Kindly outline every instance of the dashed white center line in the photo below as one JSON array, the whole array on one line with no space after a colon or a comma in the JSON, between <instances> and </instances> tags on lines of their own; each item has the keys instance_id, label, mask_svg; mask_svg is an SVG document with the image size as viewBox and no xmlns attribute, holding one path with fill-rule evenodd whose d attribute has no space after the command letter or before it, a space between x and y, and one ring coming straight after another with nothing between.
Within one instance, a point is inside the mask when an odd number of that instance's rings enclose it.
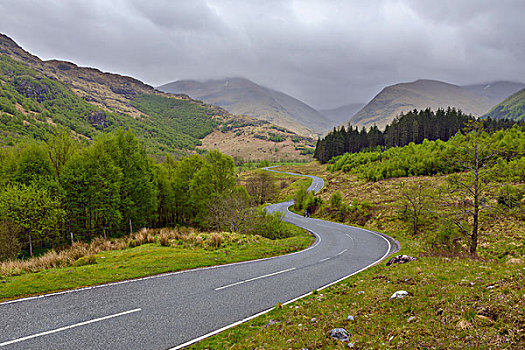
<instances>
[{"instance_id":1,"label":"dashed white center line","mask_svg":"<svg viewBox=\"0 0 525 350\"><path fill-rule=\"evenodd\" d=\"M0 343L0 347L3 347L12 344L24 341L38 337L47 335L67 330L74 328L109 319L141 311L141 308L135 309L107 316L91 320L82 322L68 326L63 327L56 329L43 332L16 339Z\"/></svg>"},{"instance_id":2,"label":"dashed white center line","mask_svg":"<svg viewBox=\"0 0 525 350\"><path fill-rule=\"evenodd\" d=\"M318 262L323 262L329 260L330 258L331 257L327 257L329 258L322 259Z\"/></svg>"},{"instance_id":3,"label":"dashed white center line","mask_svg":"<svg viewBox=\"0 0 525 350\"><path fill-rule=\"evenodd\" d=\"M293 267L295 268L292 268L276 272L270 274L264 275L249 279L241 281L231 284L216 288L215 287L215 291L221 290L227 288L238 285L242 284L256 280L264 278L269 277L287 272L295 270L297 268Z\"/></svg>"},{"instance_id":4,"label":"dashed white center line","mask_svg":"<svg viewBox=\"0 0 525 350\"><path fill-rule=\"evenodd\" d=\"M349 249L344 249L344 250L337 254L337 256L341 255L347 251Z\"/></svg>"}]
</instances>

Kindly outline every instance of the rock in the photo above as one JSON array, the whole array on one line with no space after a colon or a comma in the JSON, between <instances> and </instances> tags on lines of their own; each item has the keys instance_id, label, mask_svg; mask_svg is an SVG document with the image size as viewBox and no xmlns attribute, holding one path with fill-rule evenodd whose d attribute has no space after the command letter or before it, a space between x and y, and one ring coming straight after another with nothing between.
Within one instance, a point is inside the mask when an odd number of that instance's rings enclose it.
<instances>
[{"instance_id":1,"label":"rock","mask_svg":"<svg viewBox=\"0 0 525 350\"><path fill-rule=\"evenodd\" d=\"M106 126L107 117L104 111L93 111L88 114L87 118L91 125L98 126L98 125L104 127Z\"/></svg>"},{"instance_id":2,"label":"rock","mask_svg":"<svg viewBox=\"0 0 525 350\"><path fill-rule=\"evenodd\" d=\"M50 89L50 87L44 83L38 81L34 81L27 79L22 79L16 83L16 90L21 94L28 98L34 98L40 103L47 100L54 100L56 93Z\"/></svg>"},{"instance_id":3,"label":"rock","mask_svg":"<svg viewBox=\"0 0 525 350\"><path fill-rule=\"evenodd\" d=\"M354 321L355 319L355 317L351 315L350 315L346 317L347 321Z\"/></svg>"},{"instance_id":4,"label":"rock","mask_svg":"<svg viewBox=\"0 0 525 350\"><path fill-rule=\"evenodd\" d=\"M495 285L490 285L485 288L487 289L491 289L495 288Z\"/></svg>"},{"instance_id":5,"label":"rock","mask_svg":"<svg viewBox=\"0 0 525 350\"><path fill-rule=\"evenodd\" d=\"M416 318L415 316L412 316L407 319L407 323L409 323L413 322Z\"/></svg>"},{"instance_id":6,"label":"rock","mask_svg":"<svg viewBox=\"0 0 525 350\"><path fill-rule=\"evenodd\" d=\"M267 324L266 327L268 327L272 325L280 323L279 322L279 321L271 319Z\"/></svg>"},{"instance_id":7,"label":"rock","mask_svg":"<svg viewBox=\"0 0 525 350\"><path fill-rule=\"evenodd\" d=\"M315 317L311 319L310 322L314 323L318 321L317 320Z\"/></svg>"},{"instance_id":8,"label":"rock","mask_svg":"<svg viewBox=\"0 0 525 350\"><path fill-rule=\"evenodd\" d=\"M399 255L392 258L388 261L386 265L389 266L392 264L399 264L406 263L408 262L417 260L417 258L406 255Z\"/></svg>"},{"instance_id":9,"label":"rock","mask_svg":"<svg viewBox=\"0 0 525 350\"><path fill-rule=\"evenodd\" d=\"M331 337L340 341L347 342L349 341L349 336L347 331L343 328L335 328L331 330L329 334L330 336Z\"/></svg>"},{"instance_id":10,"label":"rock","mask_svg":"<svg viewBox=\"0 0 525 350\"><path fill-rule=\"evenodd\" d=\"M349 342L348 345L349 348L354 348L355 346L353 343Z\"/></svg>"},{"instance_id":11,"label":"rock","mask_svg":"<svg viewBox=\"0 0 525 350\"><path fill-rule=\"evenodd\" d=\"M477 314L476 316L478 319L486 321L491 323L495 322L489 317L485 316L486 315Z\"/></svg>"},{"instance_id":12,"label":"rock","mask_svg":"<svg viewBox=\"0 0 525 350\"><path fill-rule=\"evenodd\" d=\"M363 294L366 292L362 291L358 291L357 294L360 295L358 294Z\"/></svg>"},{"instance_id":13,"label":"rock","mask_svg":"<svg viewBox=\"0 0 525 350\"><path fill-rule=\"evenodd\" d=\"M398 291L397 291L389 298L392 299L401 299L409 295L410 294L406 291L402 290Z\"/></svg>"}]
</instances>

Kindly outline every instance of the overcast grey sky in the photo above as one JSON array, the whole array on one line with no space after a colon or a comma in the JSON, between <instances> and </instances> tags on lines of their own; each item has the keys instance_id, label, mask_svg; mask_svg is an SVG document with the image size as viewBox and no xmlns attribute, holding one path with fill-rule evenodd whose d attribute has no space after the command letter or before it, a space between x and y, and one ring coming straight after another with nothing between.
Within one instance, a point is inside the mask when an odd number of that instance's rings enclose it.
<instances>
[{"instance_id":1,"label":"overcast grey sky","mask_svg":"<svg viewBox=\"0 0 525 350\"><path fill-rule=\"evenodd\" d=\"M0 31L14 39L22 47L43 59L61 59L111 72L130 75L154 86L181 79L204 79L242 76L269 87L283 91L317 108L333 107L354 102L367 102L386 85L424 78L441 80L458 84L485 82L500 79L525 82L525 0L401 0L325 1L229 0L204 1L198 0L175 1L162 0L0 0Z\"/></svg>"}]
</instances>

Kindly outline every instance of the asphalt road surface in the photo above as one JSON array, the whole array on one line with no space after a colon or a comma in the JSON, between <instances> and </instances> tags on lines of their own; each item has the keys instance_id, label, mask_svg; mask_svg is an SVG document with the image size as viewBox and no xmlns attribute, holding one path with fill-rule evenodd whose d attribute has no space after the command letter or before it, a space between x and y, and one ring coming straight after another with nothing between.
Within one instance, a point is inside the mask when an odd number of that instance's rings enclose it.
<instances>
[{"instance_id":1,"label":"asphalt road surface","mask_svg":"<svg viewBox=\"0 0 525 350\"><path fill-rule=\"evenodd\" d=\"M286 209L292 202L270 205L269 211L279 210L285 213L285 219L316 234L316 242L306 250L288 255L254 261L186 271L29 298L0 303L0 349L178 349L268 311L278 303L287 303L306 295L315 289L320 290L377 263L398 249L398 243L389 237L362 229L300 216L290 212ZM323 186L323 180L312 176L313 182L310 190L319 191Z\"/></svg>"}]
</instances>

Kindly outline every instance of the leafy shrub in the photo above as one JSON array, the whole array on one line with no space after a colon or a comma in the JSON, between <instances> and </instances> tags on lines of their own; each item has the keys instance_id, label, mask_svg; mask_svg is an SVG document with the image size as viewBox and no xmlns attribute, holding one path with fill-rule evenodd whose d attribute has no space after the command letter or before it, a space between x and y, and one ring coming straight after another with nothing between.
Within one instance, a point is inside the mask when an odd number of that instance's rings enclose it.
<instances>
[{"instance_id":1,"label":"leafy shrub","mask_svg":"<svg viewBox=\"0 0 525 350\"><path fill-rule=\"evenodd\" d=\"M340 192L339 191L335 191L330 197L329 202L331 208L333 209L337 209L341 206L342 202L342 196Z\"/></svg>"},{"instance_id":2,"label":"leafy shrub","mask_svg":"<svg viewBox=\"0 0 525 350\"><path fill-rule=\"evenodd\" d=\"M251 212L252 225L247 226L245 232L251 234L256 234L269 239L279 239L286 238L292 236L292 232L287 229L282 219L283 214L279 212L269 213L264 209L256 209Z\"/></svg>"},{"instance_id":3,"label":"leafy shrub","mask_svg":"<svg viewBox=\"0 0 525 350\"><path fill-rule=\"evenodd\" d=\"M96 259L93 255L89 255L80 258L74 262L73 266L77 266L76 267L80 266L84 266L88 265L97 264Z\"/></svg>"},{"instance_id":4,"label":"leafy shrub","mask_svg":"<svg viewBox=\"0 0 525 350\"><path fill-rule=\"evenodd\" d=\"M0 222L0 261L12 259L16 258L21 249L18 239L18 237L21 232L21 228L17 225L10 221L5 220Z\"/></svg>"},{"instance_id":5,"label":"leafy shrub","mask_svg":"<svg viewBox=\"0 0 525 350\"><path fill-rule=\"evenodd\" d=\"M435 232L435 234L429 236L431 246L438 249L442 249L450 251L454 251L459 249L460 245L461 235L457 227L452 223L448 220L445 220Z\"/></svg>"},{"instance_id":6,"label":"leafy shrub","mask_svg":"<svg viewBox=\"0 0 525 350\"><path fill-rule=\"evenodd\" d=\"M497 199L498 203L499 204L506 207L510 209L514 208L519 205L520 202L524 195L521 189L508 184L500 188Z\"/></svg>"}]
</instances>

